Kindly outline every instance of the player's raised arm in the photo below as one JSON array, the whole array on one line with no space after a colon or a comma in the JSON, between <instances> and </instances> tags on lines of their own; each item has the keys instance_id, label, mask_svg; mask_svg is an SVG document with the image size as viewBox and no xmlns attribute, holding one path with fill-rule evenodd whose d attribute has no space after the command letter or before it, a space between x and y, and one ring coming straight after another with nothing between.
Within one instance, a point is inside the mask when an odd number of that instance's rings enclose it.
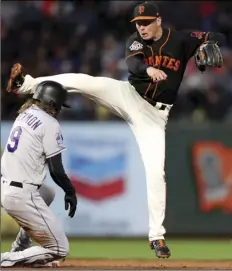
<instances>
[{"instance_id":1,"label":"player's raised arm","mask_svg":"<svg viewBox=\"0 0 232 271\"><path fill-rule=\"evenodd\" d=\"M217 46L222 46L225 42L226 37L225 36L223 33L211 32L205 32L197 31L193 32L185 30L184 30L180 32L184 33L183 34L183 39L184 49L186 56L188 59L192 57L199 46L201 46L204 42L209 41L213 41L219 45Z\"/></svg>"}]
</instances>

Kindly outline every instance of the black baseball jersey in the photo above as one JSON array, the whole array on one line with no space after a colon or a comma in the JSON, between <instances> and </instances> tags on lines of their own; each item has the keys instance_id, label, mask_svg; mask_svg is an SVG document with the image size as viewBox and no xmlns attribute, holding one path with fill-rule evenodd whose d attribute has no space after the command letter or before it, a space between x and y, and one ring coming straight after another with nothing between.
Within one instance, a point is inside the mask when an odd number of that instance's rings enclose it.
<instances>
[{"instance_id":1,"label":"black baseball jersey","mask_svg":"<svg viewBox=\"0 0 232 271\"><path fill-rule=\"evenodd\" d=\"M224 35L220 33L204 32L176 31L167 28L163 28L163 33L160 39L156 41L146 41L141 38L138 32L136 32L129 37L126 43L126 62L128 66L129 74L129 81L140 95L154 101L161 102L167 104L173 104L176 98L188 61L194 54L196 50L202 43L208 39L218 41L220 45L224 40ZM153 82L146 72L148 65L163 70L167 75L167 79L159 82Z\"/></svg>"}]
</instances>

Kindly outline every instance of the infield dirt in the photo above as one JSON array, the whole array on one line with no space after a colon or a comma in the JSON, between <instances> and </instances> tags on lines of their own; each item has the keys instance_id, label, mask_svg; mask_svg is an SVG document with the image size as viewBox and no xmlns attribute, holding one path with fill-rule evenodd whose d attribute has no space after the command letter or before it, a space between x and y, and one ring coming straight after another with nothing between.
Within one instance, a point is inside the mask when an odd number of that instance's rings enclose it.
<instances>
[{"instance_id":1,"label":"infield dirt","mask_svg":"<svg viewBox=\"0 0 232 271\"><path fill-rule=\"evenodd\" d=\"M153 269L154 270L158 269L169 270L182 270L180 269L189 270L232 270L232 261L175 261L166 259L164 260L154 260L156 261L148 260L120 260L100 259L96 260L92 259L68 259L62 263L60 267L56 268L39 268L39 270L47 270L51 269L53 270L57 269L70 270L123 270L127 269L130 270L149 270ZM35 268L23 268L26 269L31 269L35 270ZM21 268L11 268L10 269L23 269ZM9 268L3 268L8 270Z\"/></svg>"}]
</instances>

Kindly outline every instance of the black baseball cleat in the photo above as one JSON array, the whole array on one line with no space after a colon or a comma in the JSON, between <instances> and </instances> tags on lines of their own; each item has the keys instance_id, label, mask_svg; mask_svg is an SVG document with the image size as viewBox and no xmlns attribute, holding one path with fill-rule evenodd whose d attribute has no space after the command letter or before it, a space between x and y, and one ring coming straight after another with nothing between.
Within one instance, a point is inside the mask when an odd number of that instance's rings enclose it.
<instances>
[{"instance_id":1,"label":"black baseball cleat","mask_svg":"<svg viewBox=\"0 0 232 271\"><path fill-rule=\"evenodd\" d=\"M169 258L171 255L170 251L165 242L165 240L163 240L159 239L161 240L156 240L150 241L150 245L151 249L155 250L156 256L159 258Z\"/></svg>"}]
</instances>

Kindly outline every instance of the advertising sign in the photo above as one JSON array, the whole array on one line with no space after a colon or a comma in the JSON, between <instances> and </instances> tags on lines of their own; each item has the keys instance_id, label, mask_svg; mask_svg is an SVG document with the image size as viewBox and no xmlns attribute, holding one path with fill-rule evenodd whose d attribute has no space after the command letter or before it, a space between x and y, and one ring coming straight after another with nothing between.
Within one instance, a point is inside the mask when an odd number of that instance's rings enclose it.
<instances>
[{"instance_id":1,"label":"advertising sign","mask_svg":"<svg viewBox=\"0 0 232 271\"><path fill-rule=\"evenodd\" d=\"M146 186L142 163L134 137L129 127L123 123L111 124L87 123L61 123L63 133L64 143L67 147L66 151L62 153L64 167L74 186L79 200L76 215L72 219L68 217L68 213L64 208L64 193L62 189L55 184L48 174L46 182L56 190L56 196L51 208L63 224L66 232L69 236L108 236L130 236L143 235L147 236L148 232L148 218L147 209ZM10 129L10 125L2 125L2 146L6 142Z\"/></svg>"}]
</instances>

